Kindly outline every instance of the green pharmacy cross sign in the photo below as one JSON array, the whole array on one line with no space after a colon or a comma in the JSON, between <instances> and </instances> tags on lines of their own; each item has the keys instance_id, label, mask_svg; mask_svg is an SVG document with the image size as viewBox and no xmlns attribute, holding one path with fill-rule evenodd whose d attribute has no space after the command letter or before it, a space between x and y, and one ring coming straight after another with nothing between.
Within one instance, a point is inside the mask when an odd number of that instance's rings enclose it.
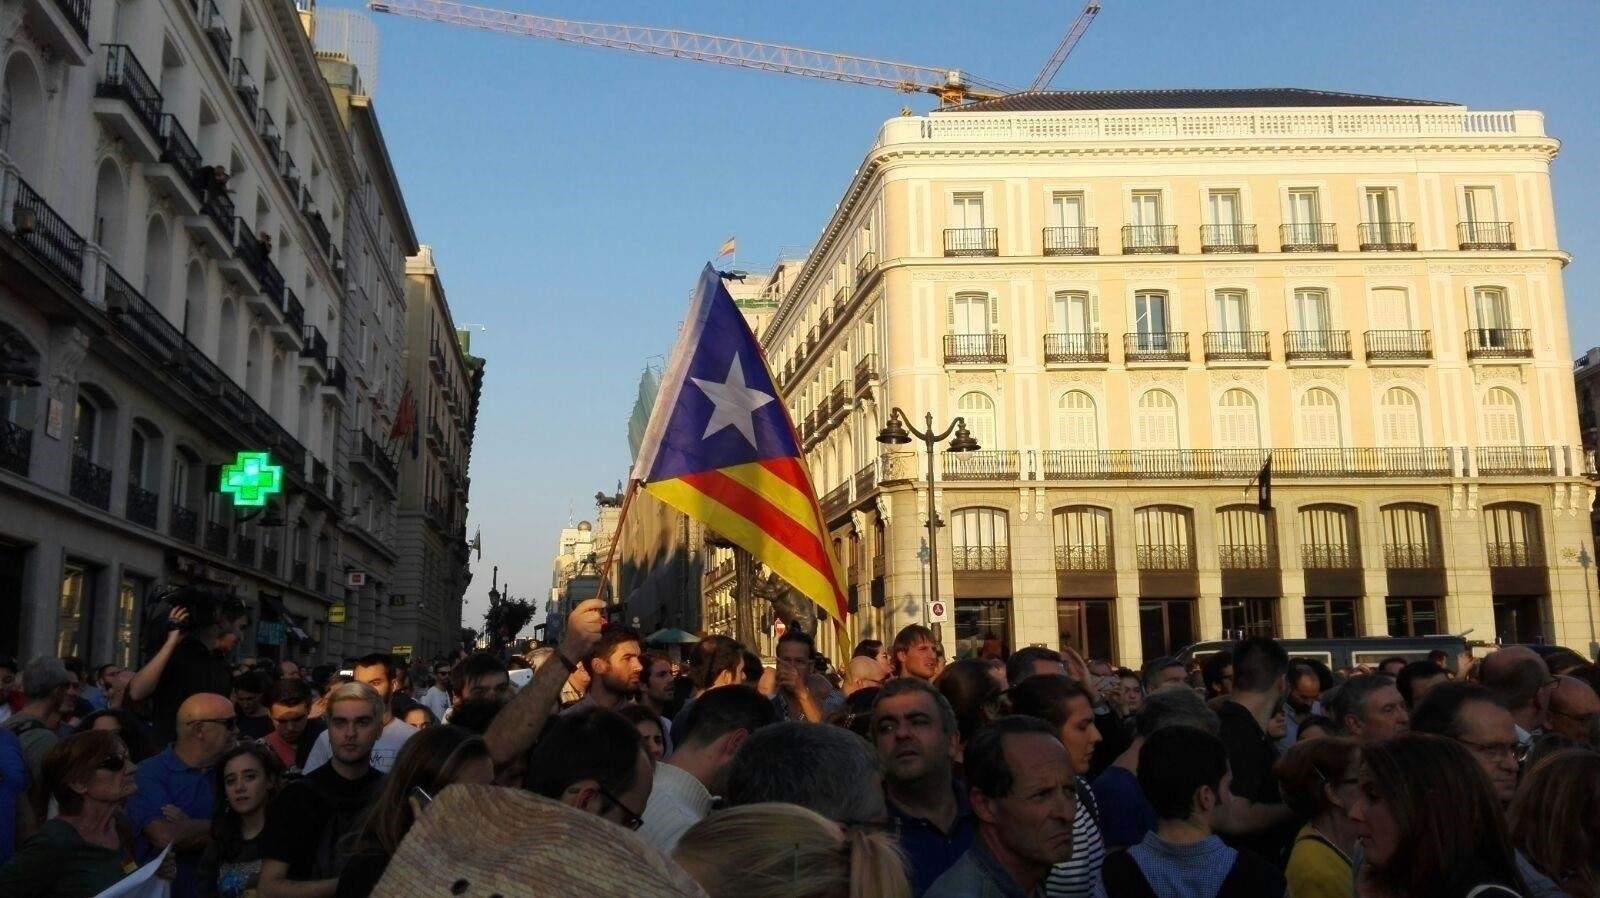
<instances>
[{"instance_id":1,"label":"green pharmacy cross sign","mask_svg":"<svg viewBox=\"0 0 1600 898\"><path fill-rule=\"evenodd\" d=\"M270 497L282 491L284 479L282 466L273 464L267 452L239 452L234 463L223 465L221 469L219 491L231 495L234 505L257 507L264 506Z\"/></svg>"}]
</instances>

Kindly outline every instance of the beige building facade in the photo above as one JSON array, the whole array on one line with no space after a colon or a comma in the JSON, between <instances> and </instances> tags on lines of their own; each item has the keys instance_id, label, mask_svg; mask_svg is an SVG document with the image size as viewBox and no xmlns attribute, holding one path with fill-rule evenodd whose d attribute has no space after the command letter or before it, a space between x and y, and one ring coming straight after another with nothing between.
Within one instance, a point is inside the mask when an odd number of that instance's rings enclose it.
<instances>
[{"instance_id":1,"label":"beige building facade","mask_svg":"<svg viewBox=\"0 0 1600 898\"><path fill-rule=\"evenodd\" d=\"M884 447L874 439L895 406L917 425L963 417L982 450L937 456L938 592L950 605L941 634L952 656L1029 644L1066 645L1132 665L1195 641L1243 632L1287 637L1468 632L1473 639L1588 645L1594 616L1577 552L1594 552L1587 517L1594 490L1577 423L1549 164L1559 148L1536 111L1486 112L1422 101L1290 90L1051 93L1020 96L886 122L761 338L798 426L857 610L845 638L886 637L924 615L927 493L922 446ZM1259 509L1251 481L1271 456L1272 509Z\"/></svg>"}]
</instances>

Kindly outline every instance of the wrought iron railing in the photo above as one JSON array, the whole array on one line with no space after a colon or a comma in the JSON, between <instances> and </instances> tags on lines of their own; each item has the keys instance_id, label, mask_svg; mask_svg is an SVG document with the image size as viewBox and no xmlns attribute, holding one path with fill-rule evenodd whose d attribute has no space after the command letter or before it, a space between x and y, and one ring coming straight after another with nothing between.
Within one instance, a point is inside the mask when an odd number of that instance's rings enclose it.
<instances>
[{"instance_id":1,"label":"wrought iron railing","mask_svg":"<svg viewBox=\"0 0 1600 898\"><path fill-rule=\"evenodd\" d=\"M267 545L262 548L260 559L260 569L276 576L280 570L280 549L275 546Z\"/></svg>"},{"instance_id":2,"label":"wrought iron railing","mask_svg":"<svg viewBox=\"0 0 1600 898\"><path fill-rule=\"evenodd\" d=\"M1280 225L1280 249L1284 252L1332 252L1338 250L1336 225L1331 223L1290 223Z\"/></svg>"},{"instance_id":3,"label":"wrought iron railing","mask_svg":"<svg viewBox=\"0 0 1600 898\"><path fill-rule=\"evenodd\" d=\"M1342 570L1352 569L1359 566L1359 559L1355 547L1349 544L1305 544L1300 547L1302 566L1307 569L1317 570L1321 569Z\"/></svg>"},{"instance_id":4,"label":"wrought iron railing","mask_svg":"<svg viewBox=\"0 0 1600 898\"><path fill-rule=\"evenodd\" d=\"M1270 545L1256 544L1219 544L1216 551L1220 569L1237 570L1265 570L1278 567L1278 558L1274 547Z\"/></svg>"},{"instance_id":5,"label":"wrought iron railing","mask_svg":"<svg viewBox=\"0 0 1600 898\"><path fill-rule=\"evenodd\" d=\"M843 511L849 504L850 482L844 482L827 491L821 499L820 504L824 514L831 517Z\"/></svg>"},{"instance_id":6,"label":"wrought iron railing","mask_svg":"<svg viewBox=\"0 0 1600 898\"><path fill-rule=\"evenodd\" d=\"M1496 328L1475 328L1466 331L1467 354L1469 358L1513 358L1530 357L1534 354L1530 329Z\"/></svg>"},{"instance_id":7,"label":"wrought iron railing","mask_svg":"<svg viewBox=\"0 0 1600 898\"><path fill-rule=\"evenodd\" d=\"M997 228L948 228L943 231L944 245L944 255L948 257L979 256L998 256L998 245Z\"/></svg>"},{"instance_id":8,"label":"wrought iron railing","mask_svg":"<svg viewBox=\"0 0 1600 898\"><path fill-rule=\"evenodd\" d=\"M234 57L231 65L230 80L233 91L247 111L249 119L253 122L255 118L259 104L260 93L243 60Z\"/></svg>"},{"instance_id":9,"label":"wrought iron railing","mask_svg":"<svg viewBox=\"0 0 1600 898\"><path fill-rule=\"evenodd\" d=\"M1418 543L1384 544L1385 567L1392 569L1439 569L1443 567L1442 554L1437 543Z\"/></svg>"},{"instance_id":10,"label":"wrought iron railing","mask_svg":"<svg viewBox=\"0 0 1600 898\"><path fill-rule=\"evenodd\" d=\"M89 35L90 7L89 0L54 0L54 4L58 9L69 21L77 34L87 44Z\"/></svg>"},{"instance_id":11,"label":"wrought iron railing","mask_svg":"<svg viewBox=\"0 0 1600 898\"><path fill-rule=\"evenodd\" d=\"M228 551L229 533L227 526L211 521L206 523L204 549L220 556L226 556Z\"/></svg>"},{"instance_id":12,"label":"wrought iron railing","mask_svg":"<svg viewBox=\"0 0 1600 898\"><path fill-rule=\"evenodd\" d=\"M1203 334L1203 348L1206 360L1210 361L1249 360L1270 360L1270 343L1267 331L1212 331Z\"/></svg>"},{"instance_id":13,"label":"wrought iron railing","mask_svg":"<svg viewBox=\"0 0 1600 898\"><path fill-rule=\"evenodd\" d=\"M111 490L112 473L110 469L99 465L79 454L73 452L70 479L70 493L74 498L104 510L109 510Z\"/></svg>"},{"instance_id":14,"label":"wrought iron railing","mask_svg":"<svg viewBox=\"0 0 1600 898\"><path fill-rule=\"evenodd\" d=\"M24 477L29 475L33 434L32 430L0 417L0 469L7 470Z\"/></svg>"},{"instance_id":15,"label":"wrought iron railing","mask_svg":"<svg viewBox=\"0 0 1600 898\"><path fill-rule=\"evenodd\" d=\"M855 265L855 277L858 284L863 281L877 269L877 254L872 251L866 251Z\"/></svg>"},{"instance_id":16,"label":"wrought iron railing","mask_svg":"<svg viewBox=\"0 0 1600 898\"><path fill-rule=\"evenodd\" d=\"M232 37L227 28L226 21L214 0L201 0L200 13L202 27L208 40L224 68L228 66L232 58Z\"/></svg>"},{"instance_id":17,"label":"wrought iron railing","mask_svg":"<svg viewBox=\"0 0 1600 898\"><path fill-rule=\"evenodd\" d=\"M1493 446L1489 447L1478 447L1475 451L1477 473L1482 476L1554 475L1555 452L1551 446Z\"/></svg>"},{"instance_id":18,"label":"wrought iron railing","mask_svg":"<svg viewBox=\"0 0 1600 898\"><path fill-rule=\"evenodd\" d=\"M315 240L325 255L331 255L333 248L331 233L320 212L311 212L306 218Z\"/></svg>"},{"instance_id":19,"label":"wrought iron railing","mask_svg":"<svg viewBox=\"0 0 1600 898\"><path fill-rule=\"evenodd\" d=\"M1042 450L1041 474L1044 480L1217 479L1248 479L1257 474L1270 450L1274 478L1322 478L1445 477L1453 474L1452 451L1446 447L1393 448L1385 447L1330 448L1159 450Z\"/></svg>"},{"instance_id":20,"label":"wrought iron railing","mask_svg":"<svg viewBox=\"0 0 1600 898\"><path fill-rule=\"evenodd\" d=\"M1409 222L1389 221L1391 222L1365 222L1358 224L1358 243L1360 251L1415 251L1417 247L1413 224Z\"/></svg>"},{"instance_id":21,"label":"wrought iron railing","mask_svg":"<svg viewBox=\"0 0 1600 898\"><path fill-rule=\"evenodd\" d=\"M1014 450L981 449L976 451L943 453L943 478L947 480L1018 480L1020 475L1020 451Z\"/></svg>"},{"instance_id":22,"label":"wrought iron railing","mask_svg":"<svg viewBox=\"0 0 1600 898\"><path fill-rule=\"evenodd\" d=\"M1289 331L1285 333L1285 359L1290 360L1315 360L1348 359L1352 358L1349 330L1309 330Z\"/></svg>"},{"instance_id":23,"label":"wrought iron railing","mask_svg":"<svg viewBox=\"0 0 1600 898\"><path fill-rule=\"evenodd\" d=\"M1135 550L1136 565L1139 570L1148 571L1186 571L1196 569L1192 548L1188 545L1157 544L1159 545L1136 545Z\"/></svg>"},{"instance_id":24,"label":"wrought iron railing","mask_svg":"<svg viewBox=\"0 0 1600 898\"><path fill-rule=\"evenodd\" d=\"M303 304L299 300L296 294L289 288L285 287L282 300L281 309L286 321L295 331L303 334L305 326L304 320L305 316Z\"/></svg>"},{"instance_id":25,"label":"wrought iron railing","mask_svg":"<svg viewBox=\"0 0 1600 898\"><path fill-rule=\"evenodd\" d=\"M143 488L130 481L127 486L125 516L130 522L153 529L157 526L158 513L160 498L158 493Z\"/></svg>"},{"instance_id":26,"label":"wrought iron railing","mask_svg":"<svg viewBox=\"0 0 1600 898\"><path fill-rule=\"evenodd\" d=\"M1045 227L1043 231L1043 256L1095 255L1099 254L1098 227Z\"/></svg>"},{"instance_id":27,"label":"wrought iron railing","mask_svg":"<svg viewBox=\"0 0 1600 898\"><path fill-rule=\"evenodd\" d=\"M1544 566L1545 562L1542 544L1518 541L1488 542L1487 547L1489 566L1493 568L1531 568Z\"/></svg>"},{"instance_id":28,"label":"wrought iron railing","mask_svg":"<svg viewBox=\"0 0 1600 898\"><path fill-rule=\"evenodd\" d=\"M856 364L854 370L854 385L857 390L863 389L870 383L880 377L880 373L878 369L878 356L874 353L869 353L861 358Z\"/></svg>"},{"instance_id":29,"label":"wrought iron railing","mask_svg":"<svg viewBox=\"0 0 1600 898\"><path fill-rule=\"evenodd\" d=\"M1366 356L1370 360L1417 359L1427 359L1432 357L1431 332L1427 330L1374 330L1365 332L1364 337Z\"/></svg>"},{"instance_id":30,"label":"wrought iron railing","mask_svg":"<svg viewBox=\"0 0 1600 898\"><path fill-rule=\"evenodd\" d=\"M179 121L172 114L163 114L160 119L159 137L161 146L161 161L173 166L184 182L199 194L201 156Z\"/></svg>"},{"instance_id":31,"label":"wrought iron railing","mask_svg":"<svg viewBox=\"0 0 1600 898\"><path fill-rule=\"evenodd\" d=\"M1122 229L1123 252L1127 254L1170 254L1178 252L1178 234L1176 225L1124 225Z\"/></svg>"},{"instance_id":32,"label":"wrought iron railing","mask_svg":"<svg viewBox=\"0 0 1600 898\"><path fill-rule=\"evenodd\" d=\"M1259 251L1255 224L1232 224L1230 225L1201 225L1202 253L1251 253Z\"/></svg>"},{"instance_id":33,"label":"wrought iron railing","mask_svg":"<svg viewBox=\"0 0 1600 898\"><path fill-rule=\"evenodd\" d=\"M1103 545L1056 545L1054 549L1056 569L1068 571L1107 571L1112 569L1111 547Z\"/></svg>"},{"instance_id":34,"label":"wrought iron railing","mask_svg":"<svg viewBox=\"0 0 1600 898\"><path fill-rule=\"evenodd\" d=\"M1075 333L1047 333L1044 337L1044 351L1046 363L1103 363L1109 361L1109 343L1107 334L1098 331Z\"/></svg>"},{"instance_id":35,"label":"wrought iron railing","mask_svg":"<svg viewBox=\"0 0 1600 898\"><path fill-rule=\"evenodd\" d=\"M1459 250L1512 250L1516 249L1512 224L1508 222L1463 221L1457 226Z\"/></svg>"},{"instance_id":36,"label":"wrought iron railing","mask_svg":"<svg viewBox=\"0 0 1600 898\"><path fill-rule=\"evenodd\" d=\"M81 286L83 274L84 240L28 183L16 176L17 193L13 206L14 236L20 244L56 273L75 286Z\"/></svg>"},{"instance_id":37,"label":"wrought iron railing","mask_svg":"<svg viewBox=\"0 0 1600 898\"><path fill-rule=\"evenodd\" d=\"M221 171L221 166L207 166L201 168L195 184L196 190L200 196L202 212L212 220L219 230L231 240L233 223L236 218L236 210L232 199L225 188L225 181L219 178L217 172Z\"/></svg>"},{"instance_id":38,"label":"wrought iron railing","mask_svg":"<svg viewBox=\"0 0 1600 898\"><path fill-rule=\"evenodd\" d=\"M257 132L265 147L268 155L275 166L279 163L280 156L283 151L282 137L268 109L262 108L258 114Z\"/></svg>"},{"instance_id":39,"label":"wrought iron railing","mask_svg":"<svg viewBox=\"0 0 1600 898\"><path fill-rule=\"evenodd\" d=\"M162 94L140 64L129 46L121 44L104 44L105 66L101 80L96 88L96 96L121 99L134 111L135 116L146 129L152 141L160 141Z\"/></svg>"},{"instance_id":40,"label":"wrought iron railing","mask_svg":"<svg viewBox=\"0 0 1600 898\"><path fill-rule=\"evenodd\" d=\"M347 381L346 366L338 359L330 357L327 361L327 374L323 386L341 393L344 389Z\"/></svg>"},{"instance_id":41,"label":"wrought iron railing","mask_svg":"<svg viewBox=\"0 0 1600 898\"><path fill-rule=\"evenodd\" d=\"M1011 569L1011 557L1008 546L953 546L952 551L952 570L977 572L990 571L1006 571Z\"/></svg>"},{"instance_id":42,"label":"wrought iron railing","mask_svg":"<svg viewBox=\"0 0 1600 898\"><path fill-rule=\"evenodd\" d=\"M944 336L944 355L946 363L975 363L998 364L1006 362L1007 358L1006 335L1002 333L982 333L980 334L948 334Z\"/></svg>"},{"instance_id":43,"label":"wrought iron railing","mask_svg":"<svg viewBox=\"0 0 1600 898\"><path fill-rule=\"evenodd\" d=\"M119 332L158 362L164 364L176 362L182 358L185 348L185 338L165 317L141 295L113 268L108 265L105 270L104 300L107 308Z\"/></svg>"},{"instance_id":44,"label":"wrought iron railing","mask_svg":"<svg viewBox=\"0 0 1600 898\"><path fill-rule=\"evenodd\" d=\"M254 566L256 562L256 552L257 542L255 538L241 533L235 536L234 559L239 564Z\"/></svg>"},{"instance_id":45,"label":"wrought iron railing","mask_svg":"<svg viewBox=\"0 0 1600 898\"><path fill-rule=\"evenodd\" d=\"M169 508L169 534L175 538L190 543L195 543L199 533L199 517L196 512L182 505L175 504Z\"/></svg>"},{"instance_id":46,"label":"wrought iron railing","mask_svg":"<svg viewBox=\"0 0 1600 898\"><path fill-rule=\"evenodd\" d=\"M1129 362L1189 361L1188 332L1146 332L1124 334L1124 348L1125 360Z\"/></svg>"},{"instance_id":47,"label":"wrought iron railing","mask_svg":"<svg viewBox=\"0 0 1600 898\"><path fill-rule=\"evenodd\" d=\"M854 487L855 495L858 500L872 491L876 485L877 464L871 461L854 475Z\"/></svg>"},{"instance_id":48,"label":"wrought iron railing","mask_svg":"<svg viewBox=\"0 0 1600 898\"><path fill-rule=\"evenodd\" d=\"M312 361L322 367L326 367L328 345L326 339L315 325L303 325L303 344L300 354L302 359Z\"/></svg>"}]
</instances>

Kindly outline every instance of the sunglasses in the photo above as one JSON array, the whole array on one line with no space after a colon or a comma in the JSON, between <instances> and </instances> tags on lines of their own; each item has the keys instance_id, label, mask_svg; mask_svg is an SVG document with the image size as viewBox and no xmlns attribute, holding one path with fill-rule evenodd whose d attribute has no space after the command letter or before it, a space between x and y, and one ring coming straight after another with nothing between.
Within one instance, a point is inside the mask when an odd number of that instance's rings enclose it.
<instances>
[{"instance_id":1,"label":"sunglasses","mask_svg":"<svg viewBox=\"0 0 1600 898\"><path fill-rule=\"evenodd\" d=\"M641 816L633 811L603 787L599 787L599 792L603 799L613 806L621 810L624 815L622 825L631 830L638 831L642 826L644 821Z\"/></svg>"},{"instance_id":2,"label":"sunglasses","mask_svg":"<svg viewBox=\"0 0 1600 898\"><path fill-rule=\"evenodd\" d=\"M237 719L232 716L227 718L205 719L198 719L190 722L197 727L206 724L217 724L223 726L230 731L237 730Z\"/></svg>"},{"instance_id":3,"label":"sunglasses","mask_svg":"<svg viewBox=\"0 0 1600 898\"><path fill-rule=\"evenodd\" d=\"M109 756L100 762L96 767L96 769L114 773L123 771L130 762L129 754L117 754Z\"/></svg>"}]
</instances>

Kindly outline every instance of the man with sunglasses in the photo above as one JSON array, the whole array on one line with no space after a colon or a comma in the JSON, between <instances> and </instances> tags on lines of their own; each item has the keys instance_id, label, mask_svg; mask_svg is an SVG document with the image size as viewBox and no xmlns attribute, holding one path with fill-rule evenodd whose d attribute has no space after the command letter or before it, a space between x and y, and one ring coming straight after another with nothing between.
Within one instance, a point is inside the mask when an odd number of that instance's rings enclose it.
<instances>
[{"instance_id":1,"label":"man with sunglasses","mask_svg":"<svg viewBox=\"0 0 1600 898\"><path fill-rule=\"evenodd\" d=\"M135 777L137 791L127 805L128 820L139 837L140 860L149 860L170 846L178 863L172 891L174 898L189 898L196 895L196 879L200 857L210 840L210 820L215 802L212 767L238 740L235 710L229 699L213 693L198 693L187 698L179 707L176 719L177 740L161 753L139 763Z\"/></svg>"}]
</instances>

